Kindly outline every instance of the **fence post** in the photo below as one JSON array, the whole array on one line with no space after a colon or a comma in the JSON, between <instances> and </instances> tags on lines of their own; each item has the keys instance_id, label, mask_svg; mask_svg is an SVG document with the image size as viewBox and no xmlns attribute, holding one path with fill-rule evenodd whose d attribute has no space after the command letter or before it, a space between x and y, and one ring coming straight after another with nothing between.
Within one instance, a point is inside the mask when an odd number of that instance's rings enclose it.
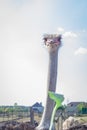
<instances>
[{"instance_id":1,"label":"fence post","mask_svg":"<svg viewBox=\"0 0 87 130\"><path fill-rule=\"evenodd\" d=\"M32 107L30 107L30 122L33 126L34 124L34 112Z\"/></svg>"},{"instance_id":2,"label":"fence post","mask_svg":"<svg viewBox=\"0 0 87 130\"><path fill-rule=\"evenodd\" d=\"M60 117L60 130L64 129L63 128L62 126L63 124L63 119L61 115Z\"/></svg>"},{"instance_id":3,"label":"fence post","mask_svg":"<svg viewBox=\"0 0 87 130\"><path fill-rule=\"evenodd\" d=\"M61 112L58 116L57 123L57 130L63 130L63 124L64 118Z\"/></svg>"},{"instance_id":4,"label":"fence post","mask_svg":"<svg viewBox=\"0 0 87 130\"><path fill-rule=\"evenodd\" d=\"M58 119L57 126L58 130L59 130L59 116Z\"/></svg>"}]
</instances>

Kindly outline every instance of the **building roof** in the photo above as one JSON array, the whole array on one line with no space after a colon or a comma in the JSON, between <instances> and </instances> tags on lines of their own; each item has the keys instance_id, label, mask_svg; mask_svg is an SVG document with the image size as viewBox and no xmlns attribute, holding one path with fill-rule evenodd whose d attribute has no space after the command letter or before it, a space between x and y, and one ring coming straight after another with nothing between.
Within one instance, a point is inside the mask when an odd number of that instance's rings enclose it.
<instances>
[{"instance_id":1,"label":"building roof","mask_svg":"<svg viewBox=\"0 0 87 130\"><path fill-rule=\"evenodd\" d=\"M66 105L68 106L76 106L82 103L86 103L84 102L71 102Z\"/></svg>"},{"instance_id":2,"label":"building roof","mask_svg":"<svg viewBox=\"0 0 87 130\"><path fill-rule=\"evenodd\" d=\"M36 102L33 106L32 104L32 107L43 107L41 103Z\"/></svg>"}]
</instances>

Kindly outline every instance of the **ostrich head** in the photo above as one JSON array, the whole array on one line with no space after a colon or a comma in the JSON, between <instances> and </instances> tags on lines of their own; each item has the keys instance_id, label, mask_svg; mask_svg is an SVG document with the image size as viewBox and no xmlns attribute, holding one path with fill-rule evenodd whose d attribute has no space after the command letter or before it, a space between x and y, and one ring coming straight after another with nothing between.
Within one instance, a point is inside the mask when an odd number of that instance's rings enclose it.
<instances>
[{"instance_id":1,"label":"ostrich head","mask_svg":"<svg viewBox=\"0 0 87 130\"><path fill-rule=\"evenodd\" d=\"M61 35L53 34L47 34L43 36L45 37L43 39L45 44L49 49L51 51L56 51L54 50L61 46Z\"/></svg>"}]
</instances>

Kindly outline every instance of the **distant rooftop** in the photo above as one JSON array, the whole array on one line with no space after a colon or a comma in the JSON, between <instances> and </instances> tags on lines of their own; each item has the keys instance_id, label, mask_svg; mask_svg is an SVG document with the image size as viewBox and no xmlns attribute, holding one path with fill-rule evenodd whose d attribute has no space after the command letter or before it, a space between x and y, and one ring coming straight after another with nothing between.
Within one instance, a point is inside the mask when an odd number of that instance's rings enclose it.
<instances>
[{"instance_id":1,"label":"distant rooftop","mask_svg":"<svg viewBox=\"0 0 87 130\"><path fill-rule=\"evenodd\" d=\"M36 102L33 106L32 104L32 107L42 107L42 103L40 103Z\"/></svg>"},{"instance_id":2,"label":"distant rooftop","mask_svg":"<svg viewBox=\"0 0 87 130\"><path fill-rule=\"evenodd\" d=\"M66 105L71 106L73 106L71 105L78 106L76 105L83 103L87 103L85 102L71 102Z\"/></svg>"}]
</instances>

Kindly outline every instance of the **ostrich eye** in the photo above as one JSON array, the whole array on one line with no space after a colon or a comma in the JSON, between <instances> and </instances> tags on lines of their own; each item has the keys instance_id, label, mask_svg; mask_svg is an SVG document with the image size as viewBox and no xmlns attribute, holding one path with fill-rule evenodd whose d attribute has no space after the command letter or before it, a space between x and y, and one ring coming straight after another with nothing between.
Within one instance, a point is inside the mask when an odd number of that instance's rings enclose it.
<instances>
[{"instance_id":1,"label":"ostrich eye","mask_svg":"<svg viewBox=\"0 0 87 130\"><path fill-rule=\"evenodd\" d=\"M42 39L46 42L47 40L47 38Z\"/></svg>"},{"instance_id":2,"label":"ostrich eye","mask_svg":"<svg viewBox=\"0 0 87 130\"><path fill-rule=\"evenodd\" d=\"M61 40L61 36L59 36L57 40L60 42Z\"/></svg>"}]
</instances>

